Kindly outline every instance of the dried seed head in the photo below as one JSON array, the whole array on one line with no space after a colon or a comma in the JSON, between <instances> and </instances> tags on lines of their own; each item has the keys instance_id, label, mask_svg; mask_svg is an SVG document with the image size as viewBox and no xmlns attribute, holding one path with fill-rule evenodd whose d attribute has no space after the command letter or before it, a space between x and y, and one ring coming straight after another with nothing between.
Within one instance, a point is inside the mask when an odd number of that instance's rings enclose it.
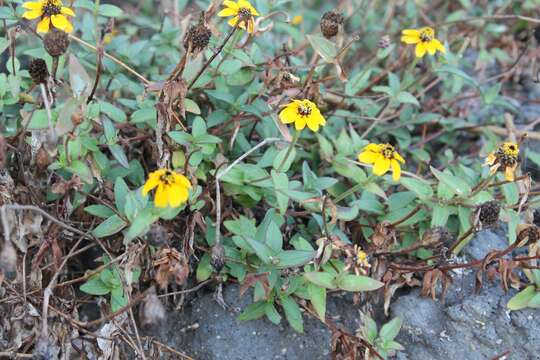
<instances>
[{"instance_id":1,"label":"dried seed head","mask_svg":"<svg viewBox=\"0 0 540 360\"><path fill-rule=\"evenodd\" d=\"M442 247L440 246L449 247L453 239L452 235L450 233L447 228L441 226L437 226L428 230L423 234L421 242L424 247Z\"/></svg>"},{"instance_id":2,"label":"dried seed head","mask_svg":"<svg viewBox=\"0 0 540 360\"><path fill-rule=\"evenodd\" d=\"M165 228L162 226L158 224L153 224L147 234L147 240L149 244L153 246L160 247L167 244L169 239L169 235Z\"/></svg>"},{"instance_id":3,"label":"dried seed head","mask_svg":"<svg viewBox=\"0 0 540 360\"><path fill-rule=\"evenodd\" d=\"M493 226L497 223L499 219L499 215L501 208L499 201L493 200L484 203L477 207L475 213L480 224L479 225L484 228Z\"/></svg>"},{"instance_id":4,"label":"dried seed head","mask_svg":"<svg viewBox=\"0 0 540 360\"><path fill-rule=\"evenodd\" d=\"M516 240L516 243L520 246L524 246L528 244L532 244L537 243L540 238L540 232L538 226L531 224L525 225L519 225L517 229L518 233Z\"/></svg>"},{"instance_id":5,"label":"dried seed head","mask_svg":"<svg viewBox=\"0 0 540 360\"><path fill-rule=\"evenodd\" d=\"M539 209L535 209L533 215L533 224L537 225L535 226L540 226L540 211Z\"/></svg>"},{"instance_id":6,"label":"dried seed head","mask_svg":"<svg viewBox=\"0 0 540 360\"><path fill-rule=\"evenodd\" d=\"M200 23L196 26L191 26L185 36L183 45L186 52L189 48L189 44L191 43L191 50L193 53L197 53L205 49L208 45L212 34L210 30L202 23Z\"/></svg>"},{"instance_id":7,"label":"dried seed head","mask_svg":"<svg viewBox=\"0 0 540 360\"><path fill-rule=\"evenodd\" d=\"M46 62L42 59L33 59L29 66L29 72L32 79L35 84L47 83L46 82L49 76L49 74Z\"/></svg>"},{"instance_id":8,"label":"dried seed head","mask_svg":"<svg viewBox=\"0 0 540 360\"><path fill-rule=\"evenodd\" d=\"M69 38L67 33L61 30L55 29L48 32L44 37L43 41L46 51L53 57L58 57L65 54L70 44Z\"/></svg>"},{"instance_id":9,"label":"dried seed head","mask_svg":"<svg viewBox=\"0 0 540 360\"><path fill-rule=\"evenodd\" d=\"M222 244L217 244L212 247L211 254L211 264L216 271L216 272L220 272L224 266L225 264L225 250Z\"/></svg>"},{"instance_id":10,"label":"dried seed head","mask_svg":"<svg viewBox=\"0 0 540 360\"><path fill-rule=\"evenodd\" d=\"M340 25L342 25L344 21L343 15L333 11L328 12L324 13L321 19L320 24L322 34L328 39L333 37L337 35L339 30Z\"/></svg>"},{"instance_id":11,"label":"dried seed head","mask_svg":"<svg viewBox=\"0 0 540 360\"><path fill-rule=\"evenodd\" d=\"M391 45L391 41L389 36L388 35L384 35L379 39L378 46L381 49L386 49Z\"/></svg>"}]
</instances>

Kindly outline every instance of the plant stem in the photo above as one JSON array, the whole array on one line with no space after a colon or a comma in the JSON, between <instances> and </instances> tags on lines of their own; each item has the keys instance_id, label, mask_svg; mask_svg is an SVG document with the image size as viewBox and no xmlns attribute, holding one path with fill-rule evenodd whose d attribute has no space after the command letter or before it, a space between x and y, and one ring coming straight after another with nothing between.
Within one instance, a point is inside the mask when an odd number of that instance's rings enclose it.
<instances>
[{"instance_id":1,"label":"plant stem","mask_svg":"<svg viewBox=\"0 0 540 360\"><path fill-rule=\"evenodd\" d=\"M301 131L296 131L291 142L290 142L285 155L281 162L276 170L278 173L282 171L284 166L286 163L299 138L300 134Z\"/></svg>"}]
</instances>

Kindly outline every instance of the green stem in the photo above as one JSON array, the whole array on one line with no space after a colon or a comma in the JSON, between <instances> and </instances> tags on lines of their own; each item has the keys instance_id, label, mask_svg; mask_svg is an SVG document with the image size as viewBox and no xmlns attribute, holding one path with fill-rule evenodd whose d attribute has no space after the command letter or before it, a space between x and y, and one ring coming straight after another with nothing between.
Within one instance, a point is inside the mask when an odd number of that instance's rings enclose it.
<instances>
[{"instance_id":1,"label":"green stem","mask_svg":"<svg viewBox=\"0 0 540 360\"><path fill-rule=\"evenodd\" d=\"M334 203L336 204L340 202L342 200L353 194L357 191L361 189L371 182L371 181L374 177L373 173L366 179L366 181L359 183L355 185L351 188L342 193L334 199Z\"/></svg>"},{"instance_id":2,"label":"green stem","mask_svg":"<svg viewBox=\"0 0 540 360\"><path fill-rule=\"evenodd\" d=\"M277 173L281 172L288 159L292 152L299 138L300 134L301 131L296 131L291 142L290 142L285 155L281 162L276 170Z\"/></svg>"}]
</instances>

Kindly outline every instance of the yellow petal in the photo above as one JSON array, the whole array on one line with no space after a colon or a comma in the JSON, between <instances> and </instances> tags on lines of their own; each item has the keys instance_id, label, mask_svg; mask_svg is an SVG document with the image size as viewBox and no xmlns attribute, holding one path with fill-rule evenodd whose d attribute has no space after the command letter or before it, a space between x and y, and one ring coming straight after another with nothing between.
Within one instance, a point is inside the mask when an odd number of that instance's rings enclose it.
<instances>
[{"instance_id":1,"label":"yellow petal","mask_svg":"<svg viewBox=\"0 0 540 360\"><path fill-rule=\"evenodd\" d=\"M233 1L229 0L225 0L223 3L223 6L230 8L231 8L238 11L239 9L239 8L238 4Z\"/></svg>"},{"instance_id":2,"label":"yellow petal","mask_svg":"<svg viewBox=\"0 0 540 360\"><path fill-rule=\"evenodd\" d=\"M23 3L22 7L29 10L42 10L43 3L41 2L26 2L24 3Z\"/></svg>"},{"instance_id":3,"label":"yellow petal","mask_svg":"<svg viewBox=\"0 0 540 360\"><path fill-rule=\"evenodd\" d=\"M236 16L232 18L228 21L228 23L231 27L235 27L239 21L239 17L237 16ZM237 26L240 28L245 29L244 21L243 21Z\"/></svg>"},{"instance_id":4,"label":"yellow petal","mask_svg":"<svg viewBox=\"0 0 540 360\"><path fill-rule=\"evenodd\" d=\"M446 51L445 47L444 46L439 40L435 39L434 38L431 42L433 45L434 43L435 48L441 52L441 53L445 53Z\"/></svg>"},{"instance_id":5,"label":"yellow petal","mask_svg":"<svg viewBox=\"0 0 540 360\"><path fill-rule=\"evenodd\" d=\"M75 17L76 16L73 10L68 7L62 7L61 9L61 13L65 15L71 16Z\"/></svg>"},{"instance_id":6,"label":"yellow petal","mask_svg":"<svg viewBox=\"0 0 540 360\"><path fill-rule=\"evenodd\" d=\"M50 19L49 17L45 17L39 22L37 28L37 32L42 33L46 33L49 31L50 25Z\"/></svg>"},{"instance_id":7,"label":"yellow petal","mask_svg":"<svg viewBox=\"0 0 540 360\"><path fill-rule=\"evenodd\" d=\"M401 169L400 165L398 161L394 159L391 160L392 173L392 177L394 181L399 181L399 180L401 176Z\"/></svg>"},{"instance_id":8,"label":"yellow petal","mask_svg":"<svg viewBox=\"0 0 540 360\"><path fill-rule=\"evenodd\" d=\"M411 36L402 36L401 39L401 41L407 44L415 44L420 42L421 41L420 38Z\"/></svg>"},{"instance_id":9,"label":"yellow petal","mask_svg":"<svg viewBox=\"0 0 540 360\"><path fill-rule=\"evenodd\" d=\"M27 11L22 14L23 18L30 20L36 19L42 15L42 11L40 10L30 10L32 11Z\"/></svg>"},{"instance_id":10,"label":"yellow petal","mask_svg":"<svg viewBox=\"0 0 540 360\"><path fill-rule=\"evenodd\" d=\"M363 151L370 151L378 153L382 152L381 151L381 146L382 145L378 144L371 143L364 147Z\"/></svg>"},{"instance_id":11,"label":"yellow petal","mask_svg":"<svg viewBox=\"0 0 540 360\"><path fill-rule=\"evenodd\" d=\"M295 122L297 117L298 117L296 104L293 103L288 105L280 112L279 117L280 121L284 124L287 124Z\"/></svg>"},{"instance_id":12,"label":"yellow petal","mask_svg":"<svg viewBox=\"0 0 540 360\"><path fill-rule=\"evenodd\" d=\"M489 154L486 159L485 162L486 165L493 165L495 163L496 159L496 157L494 153L493 152Z\"/></svg>"},{"instance_id":13,"label":"yellow petal","mask_svg":"<svg viewBox=\"0 0 540 360\"><path fill-rule=\"evenodd\" d=\"M370 164L372 164L376 162L381 155L382 154L370 151L363 151L365 152L361 152L358 156L358 160L363 163Z\"/></svg>"},{"instance_id":14,"label":"yellow petal","mask_svg":"<svg viewBox=\"0 0 540 360\"><path fill-rule=\"evenodd\" d=\"M167 207L169 198L169 187L164 185L160 183L158 186L155 196L154 201L155 206L159 208L163 208Z\"/></svg>"},{"instance_id":15,"label":"yellow petal","mask_svg":"<svg viewBox=\"0 0 540 360\"><path fill-rule=\"evenodd\" d=\"M306 123L309 129L315 132L318 132L320 124L319 123L318 119L312 116L310 116L306 119Z\"/></svg>"},{"instance_id":16,"label":"yellow petal","mask_svg":"<svg viewBox=\"0 0 540 360\"><path fill-rule=\"evenodd\" d=\"M517 166L517 164L513 165L515 166L507 167L505 169L505 179L508 181L512 182L515 180L514 173Z\"/></svg>"},{"instance_id":17,"label":"yellow petal","mask_svg":"<svg viewBox=\"0 0 540 360\"><path fill-rule=\"evenodd\" d=\"M247 29L248 33L253 33L254 31L254 23L253 19L249 19L248 21L247 19L248 27Z\"/></svg>"},{"instance_id":18,"label":"yellow petal","mask_svg":"<svg viewBox=\"0 0 540 360\"><path fill-rule=\"evenodd\" d=\"M304 117L300 116L299 115L295 121L295 127L297 131L303 130L305 128L306 124L306 120Z\"/></svg>"},{"instance_id":19,"label":"yellow petal","mask_svg":"<svg viewBox=\"0 0 540 360\"><path fill-rule=\"evenodd\" d=\"M183 187L188 188L188 189L192 187L191 184L187 178L183 175L178 173L175 173L174 178L175 183L177 183Z\"/></svg>"},{"instance_id":20,"label":"yellow petal","mask_svg":"<svg viewBox=\"0 0 540 360\"><path fill-rule=\"evenodd\" d=\"M402 30L402 35L414 37L419 37L420 35L420 31L415 29L406 29Z\"/></svg>"},{"instance_id":21,"label":"yellow petal","mask_svg":"<svg viewBox=\"0 0 540 360\"><path fill-rule=\"evenodd\" d=\"M415 53L416 57L420 58L424 56L427 50L425 45L423 42L419 42L416 46Z\"/></svg>"},{"instance_id":22,"label":"yellow petal","mask_svg":"<svg viewBox=\"0 0 540 360\"><path fill-rule=\"evenodd\" d=\"M381 156L375 163L373 169L373 173L378 176L382 176L383 175L389 170L390 166L390 159L385 158Z\"/></svg>"},{"instance_id":23,"label":"yellow petal","mask_svg":"<svg viewBox=\"0 0 540 360\"><path fill-rule=\"evenodd\" d=\"M189 194L186 188L182 186L176 186L172 187L169 193L169 202L171 207L178 207L187 201Z\"/></svg>"},{"instance_id":24,"label":"yellow petal","mask_svg":"<svg viewBox=\"0 0 540 360\"><path fill-rule=\"evenodd\" d=\"M62 30L66 29L69 25L69 21L67 19L64 15L58 14L60 15L52 15L51 18L52 23L55 28Z\"/></svg>"},{"instance_id":25,"label":"yellow petal","mask_svg":"<svg viewBox=\"0 0 540 360\"><path fill-rule=\"evenodd\" d=\"M402 163L405 163L405 161L401 155L398 153L396 152L395 151L393 155L395 159Z\"/></svg>"},{"instance_id":26,"label":"yellow petal","mask_svg":"<svg viewBox=\"0 0 540 360\"><path fill-rule=\"evenodd\" d=\"M73 30L73 26L68 20L66 28L63 30L67 33L71 33Z\"/></svg>"},{"instance_id":27,"label":"yellow petal","mask_svg":"<svg viewBox=\"0 0 540 360\"><path fill-rule=\"evenodd\" d=\"M226 8L222 10L218 13L219 18L220 17L225 17L234 16L238 14L238 10L237 10L230 8Z\"/></svg>"}]
</instances>

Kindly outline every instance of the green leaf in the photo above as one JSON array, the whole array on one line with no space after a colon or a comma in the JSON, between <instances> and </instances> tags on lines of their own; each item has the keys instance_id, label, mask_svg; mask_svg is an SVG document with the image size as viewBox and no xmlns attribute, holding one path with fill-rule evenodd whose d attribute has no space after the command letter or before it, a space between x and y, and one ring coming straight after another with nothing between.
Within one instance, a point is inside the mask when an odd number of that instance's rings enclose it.
<instances>
[{"instance_id":1,"label":"green leaf","mask_svg":"<svg viewBox=\"0 0 540 360\"><path fill-rule=\"evenodd\" d=\"M402 322L400 318L394 318L389 322L384 325L383 326L380 331L379 335L383 341L390 341L394 339L398 334L401 328L402 324Z\"/></svg>"},{"instance_id":2,"label":"green leaf","mask_svg":"<svg viewBox=\"0 0 540 360\"><path fill-rule=\"evenodd\" d=\"M336 288L335 279L335 275L324 272L306 272L305 274L304 272L304 277L309 281L314 284L328 289L334 289Z\"/></svg>"},{"instance_id":3,"label":"green leaf","mask_svg":"<svg viewBox=\"0 0 540 360\"><path fill-rule=\"evenodd\" d=\"M325 316L326 312L326 301L327 293L326 288L318 286L310 282L307 286L309 297L310 295L310 300L313 306L316 311L319 318L322 322L326 322Z\"/></svg>"},{"instance_id":4,"label":"green leaf","mask_svg":"<svg viewBox=\"0 0 540 360\"><path fill-rule=\"evenodd\" d=\"M459 196L465 196L471 193L471 188L469 184L462 179L446 172L442 172L431 166L430 167L431 171L437 179L445 184L450 187L455 194Z\"/></svg>"},{"instance_id":5,"label":"green leaf","mask_svg":"<svg viewBox=\"0 0 540 360\"><path fill-rule=\"evenodd\" d=\"M403 103L412 104L417 106L420 107L420 103L418 101L412 94L408 92L403 91L397 94L396 100L401 103Z\"/></svg>"},{"instance_id":6,"label":"green leaf","mask_svg":"<svg viewBox=\"0 0 540 360\"><path fill-rule=\"evenodd\" d=\"M92 215L102 218L108 218L113 215L114 215L114 211L109 208L109 207L102 205L91 205L83 209L85 210L85 211Z\"/></svg>"},{"instance_id":7,"label":"green leaf","mask_svg":"<svg viewBox=\"0 0 540 360\"><path fill-rule=\"evenodd\" d=\"M288 148L285 148L278 152L278 153L274 159L273 163L273 167L275 170L279 170L278 169L282 172L285 172L289 170L296 156L296 149L293 148L288 157L285 161L283 160L287 154L288 152ZM282 163L284 163L283 164L280 169L279 168Z\"/></svg>"},{"instance_id":8,"label":"green leaf","mask_svg":"<svg viewBox=\"0 0 540 360\"><path fill-rule=\"evenodd\" d=\"M210 262L211 258L208 254L204 254L197 266L196 274L196 278L198 282L202 282L208 279L209 279L213 272L213 269Z\"/></svg>"},{"instance_id":9,"label":"green leaf","mask_svg":"<svg viewBox=\"0 0 540 360\"><path fill-rule=\"evenodd\" d=\"M111 290L111 310L114 312L119 310L128 305L128 300L126 296L124 294L122 287L118 287Z\"/></svg>"},{"instance_id":10,"label":"green leaf","mask_svg":"<svg viewBox=\"0 0 540 360\"><path fill-rule=\"evenodd\" d=\"M309 41L313 48L325 61L329 63L333 62L338 52L337 48L336 43L332 42L321 36L317 35L306 35Z\"/></svg>"},{"instance_id":11,"label":"green leaf","mask_svg":"<svg viewBox=\"0 0 540 360\"><path fill-rule=\"evenodd\" d=\"M266 301L260 301L253 303L246 307L242 313L238 316L238 320L241 321L246 321L255 320L260 318L266 314Z\"/></svg>"},{"instance_id":12,"label":"green leaf","mask_svg":"<svg viewBox=\"0 0 540 360\"><path fill-rule=\"evenodd\" d=\"M279 226L273 221L268 224L265 236L265 244L269 246L274 252L281 252L283 245L283 238Z\"/></svg>"},{"instance_id":13,"label":"green leaf","mask_svg":"<svg viewBox=\"0 0 540 360\"><path fill-rule=\"evenodd\" d=\"M265 313L267 317L272 323L276 325L280 324L281 320L281 316L277 311L274 305L275 304L268 302L270 303L266 303L265 309Z\"/></svg>"},{"instance_id":14,"label":"green leaf","mask_svg":"<svg viewBox=\"0 0 540 360\"><path fill-rule=\"evenodd\" d=\"M147 208L138 214L133 221L125 235L124 242L126 245L136 238L145 235L148 231L150 227L154 222L158 220L158 217L154 215L151 208Z\"/></svg>"},{"instance_id":15,"label":"green leaf","mask_svg":"<svg viewBox=\"0 0 540 360\"><path fill-rule=\"evenodd\" d=\"M108 116L111 119L116 122L121 123L126 123L127 121L127 117L125 113L119 108L107 102L100 102L100 106L101 112Z\"/></svg>"},{"instance_id":16,"label":"green leaf","mask_svg":"<svg viewBox=\"0 0 540 360\"><path fill-rule=\"evenodd\" d=\"M266 264L272 263L271 262L271 258L274 254L274 253L270 247L269 247L265 244L255 240L252 238L248 236L242 236L242 237L252 248L261 261L262 261Z\"/></svg>"},{"instance_id":17,"label":"green leaf","mask_svg":"<svg viewBox=\"0 0 540 360\"><path fill-rule=\"evenodd\" d=\"M127 195L130 191L126 183L123 178L117 176L114 187L115 204L117 208L117 209L120 213L125 214L125 209L126 199Z\"/></svg>"},{"instance_id":18,"label":"green leaf","mask_svg":"<svg viewBox=\"0 0 540 360\"><path fill-rule=\"evenodd\" d=\"M427 184L424 182L413 178L407 177L402 177L399 182L409 190L415 193L420 199L424 200L432 198L434 194L431 185Z\"/></svg>"},{"instance_id":19,"label":"green leaf","mask_svg":"<svg viewBox=\"0 0 540 360\"><path fill-rule=\"evenodd\" d=\"M122 147L118 144L110 144L108 147L114 157L120 164L122 166L125 168L129 169L129 161Z\"/></svg>"},{"instance_id":20,"label":"green leaf","mask_svg":"<svg viewBox=\"0 0 540 360\"><path fill-rule=\"evenodd\" d=\"M286 268L302 266L312 261L316 254L316 251L292 250L287 250L279 253L275 256L279 261L276 266L281 269Z\"/></svg>"},{"instance_id":21,"label":"green leaf","mask_svg":"<svg viewBox=\"0 0 540 360\"><path fill-rule=\"evenodd\" d=\"M113 215L103 222L93 230L93 235L98 238L110 236L115 234L119 232L127 226L127 223L123 220L117 215Z\"/></svg>"},{"instance_id":22,"label":"green leaf","mask_svg":"<svg viewBox=\"0 0 540 360\"><path fill-rule=\"evenodd\" d=\"M303 333L303 321L302 314L298 305L290 296L281 296L280 298L281 304L285 313L285 317L286 317L290 325L298 332Z\"/></svg>"},{"instance_id":23,"label":"green leaf","mask_svg":"<svg viewBox=\"0 0 540 360\"><path fill-rule=\"evenodd\" d=\"M123 10L120 8L114 5L106 4L101 4L99 7L99 15L101 15L107 17L119 17L123 15Z\"/></svg>"},{"instance_id":24,"label":"green leaf","mask_svg":"<svg viewBox=\"0 0 540 360\"><path fill-rule=\"evenodd\" d=\"M511 310L519 310L527 307L529 303L537 293L534 286L528 286L523 290L510 299L506 307Z\"/></svg>"},{"instance_id":25,"label":"green leaf","mask_svg":"<svg viewBox=\"0 0 540 360\"><path fill-rule=\"evenodd\" d=\"M445 226L448 220L450 213L450 209L448 205L434 205L433 208L431 227L440 226Z\"/></svg>"},{"instance_id":26,"label":"green leaf","mask_svg":"<svg viewBox=\"0 0 540 360\"><path fill-rule=\"evenodd\" d=\"M348 291L354 292L361 291L369 291L376 290L385 285L381 282L366 276L346 274L342 274L336 278L337 287L343 290Z\"/></svg>"},{"instance_id":27,"label":"green leaf","mask_svg":"<svg viewBox=\"0 0 540 360\"><path fill-rule=\"evenodd\" d=\"M93 295L104 295L108 294L111 290L100 278L99 276L94 276L96 277L91 277L87 282L80 286L80 290L88 294Z\"/></svg>"},{"instance_id":28,"label":"green leaf","mask_svg":"<svg viewBox=\"0 0 540 360\"><path fill-rule=\"evenodd\" d=\"M529 301L528 306L528 307L533 308L540 308L540 292L537 291L531 300Z\"/></svg>"}]
</instances>

